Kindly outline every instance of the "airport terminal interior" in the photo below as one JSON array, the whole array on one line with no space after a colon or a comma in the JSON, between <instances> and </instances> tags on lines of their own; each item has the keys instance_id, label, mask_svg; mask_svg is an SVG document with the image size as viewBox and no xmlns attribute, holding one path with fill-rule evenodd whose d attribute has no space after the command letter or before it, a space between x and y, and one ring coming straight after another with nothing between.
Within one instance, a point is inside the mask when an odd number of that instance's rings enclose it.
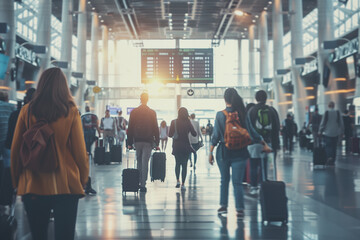
<instances>
[{"instance_id":1,"label":"airport terminal interior","mask_svg":"<svg viewBox=\"0 0 360 240\"><path fill-rule=\"evenodd\" d=\"M118 162L96 160L96 150L103 141L99 139L91 147L90 170L91 182L96 194L87 194L79 200L74 239L246 239L335 240L360 239L360 99L360 0L0 0L0 93L8 96L8 103L21 107L28 90L36 87L42 72L51 67L60 68L65 74L70 91L81 114L85 114L85 106L101 120L107 111L115 119L121 111L125 122L121 141L117 132L114 144L121 148ZM219 214L221 175L215 158L214 166L209 163L212 133L219 123L215 122L216 113L225 109L224 92L233 87L242 98L245 105L256 103L255 94L262 89L267 95L267 104L277 110L280 127L280 147L276 154L268 153L267 170L268 180L285 182L288 217L286 221L264 221L259 188L250 187L250 159L247 160L242 186L245 204L244 216L239 218L235 205L235 192L230 178L228 213ZM203 143L197 152L197 162L188 160L185 187L176 189L175 158L172 152L173 139L169 137L166 149L160 149L166 154L165 179L152 181L150 167L145 191L123 192L123 170L136 166L136 152L127 148L126 134L130 113L140 105L140 97L144 92L149 96L148 106L156 112L158 127L163 120L170 126L171 121L177 118L178 110L183 106L198 121ZM342 123L344 131L337 137L335 163L315 165L318 134L313 123L318 111L329 122ZM17 195L16 204L0 206L0 215L11 214L14 208L17 228L12 239L25 240L32 238L27 215L21 197ZM0 98L0 165L6 164L5 153L1 155L7 128ZM329 102L334 102L339 114L337 120L328 119ZM49 219L48 239L54 239L54 219L52 215ZM294 127L289 138L285 129L290 118ZM111 145L104 150L112 154Z\"/></svg>"}]
</instances>

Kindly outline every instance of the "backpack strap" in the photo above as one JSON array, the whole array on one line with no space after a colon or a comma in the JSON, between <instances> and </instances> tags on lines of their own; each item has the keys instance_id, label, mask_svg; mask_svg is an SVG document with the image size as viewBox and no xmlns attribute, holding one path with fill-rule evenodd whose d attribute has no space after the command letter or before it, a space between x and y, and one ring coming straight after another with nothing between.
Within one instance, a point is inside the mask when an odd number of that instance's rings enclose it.
<instances>
[{"instance_id":1,"label":"backpack strap","mask_svg":"<svg viewBox=\"0 0 360 240\"><path fill-rule=\"evenodd\" d=\"M325 112L324 121L324 127L327 123L328 119L328 111Z\"/></svg>"},{"instance_id":2,"label":"backpack strap","mask_svg":"<svg viewBox=\"0 0 360 240\"><path fill-rule=\"evenodd\" d=\"M222 111L226 118L228 117L228 113L225 109L223 110Z\"/></svg>"}]
</instances>

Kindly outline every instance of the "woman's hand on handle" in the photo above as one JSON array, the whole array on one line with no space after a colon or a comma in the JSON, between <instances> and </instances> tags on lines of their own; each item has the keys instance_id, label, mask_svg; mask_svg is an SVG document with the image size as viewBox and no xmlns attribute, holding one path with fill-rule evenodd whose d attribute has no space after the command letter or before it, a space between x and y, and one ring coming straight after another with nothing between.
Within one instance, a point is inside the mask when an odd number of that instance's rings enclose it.
<instances>
[{"instance_id":1,"label":"woman's hand on handle","mask_svg":"<svg viewBox=\"0 0 360 240\"><path fill-rule=\"evenodd\" d=\"M209 162L212 166L214 162L213 149L214 151L214 147L212 144L210 147L209 158Z\"/></svg>"}]
</instances>

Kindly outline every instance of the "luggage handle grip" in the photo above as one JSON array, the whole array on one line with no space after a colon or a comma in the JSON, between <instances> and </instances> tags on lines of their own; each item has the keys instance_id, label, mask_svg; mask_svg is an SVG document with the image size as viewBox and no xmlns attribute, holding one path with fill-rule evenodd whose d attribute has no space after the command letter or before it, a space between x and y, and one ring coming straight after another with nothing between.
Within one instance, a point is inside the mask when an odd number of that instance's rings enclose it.
<instances>
[{"instance_id":1,"label":"luggage handle grip","mask_svg":"<svg viewBox=\"0 0 360 240\"><path fill-rule=\"evenodd\" d=\"M274 172L273 170L274 177L274 181L277 181L277 173L276 156L276 151L271 152L273 153L273 158ZM262 177L262 179L264 182L268 180L265 176L266 176L265 173L265 157L262 157L261 160ZM266 154L265 156L267 156Z\"/></svg>"}]
</instances>

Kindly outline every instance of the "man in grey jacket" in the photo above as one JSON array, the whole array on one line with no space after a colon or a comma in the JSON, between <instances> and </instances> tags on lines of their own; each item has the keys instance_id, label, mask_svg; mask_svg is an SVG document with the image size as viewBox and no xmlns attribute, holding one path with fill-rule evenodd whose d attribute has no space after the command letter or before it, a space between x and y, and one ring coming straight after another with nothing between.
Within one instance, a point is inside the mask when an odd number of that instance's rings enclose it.
<instances>
[{"instance_id":1,"label":"man in grey jacket","mask_svg":"<svg viewBox=\"0 0 360 240\"><path fill-rule=\"evenodd\" d=\"M325 113L320 125L319 136L324 135L325 148L327 159L327 165L331 166L335 165L337 145L338 141L342 136L344 131L344 126L342 117L339 111L334 109L335 107L335 103L331 101L328 105L329 109Z\"/></svg>"}]
</instances>

